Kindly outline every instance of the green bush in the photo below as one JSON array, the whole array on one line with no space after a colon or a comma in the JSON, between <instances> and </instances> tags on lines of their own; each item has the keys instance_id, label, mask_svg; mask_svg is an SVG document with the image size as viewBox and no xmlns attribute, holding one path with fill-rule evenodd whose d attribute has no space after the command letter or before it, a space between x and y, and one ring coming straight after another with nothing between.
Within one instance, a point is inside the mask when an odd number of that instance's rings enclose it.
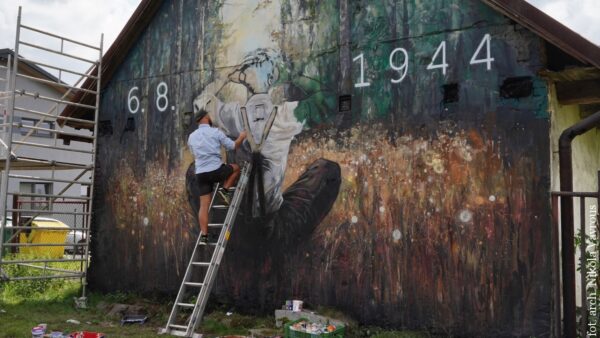
<instances>
[{"instance_id":1,"label":"green bush","mask_svg":"<svg viewBox=\"0 0 600 338\"><path fill-rule=\"evenodd\" d=\"M43 295L48 297L55 291L64 287L69 281L62 279L52 279L42 278L44 279L18 280L0 283L0 298L4 301L17 301L25 299L36 298ZM46 275L49 273L41 269L39 269L15 264L3 265L3 271L12 278L19 277L34 277Z\"/></svg>"}]
</instances>

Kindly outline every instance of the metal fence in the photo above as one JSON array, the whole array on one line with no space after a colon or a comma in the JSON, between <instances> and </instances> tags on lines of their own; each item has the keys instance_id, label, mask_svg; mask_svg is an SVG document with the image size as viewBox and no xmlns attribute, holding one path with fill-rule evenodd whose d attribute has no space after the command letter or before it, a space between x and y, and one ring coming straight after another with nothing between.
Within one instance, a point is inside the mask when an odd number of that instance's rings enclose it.
<instances>
[{"instance_id":1,"label":"metal fence","mask_svg":"<svg viewBox=\"0 0 600 338\"><path fill-rule=\"evenodd\" d=\"M10 280L38 279L44 276L51 278L79 278L84 275L85 249L89 243L89 219L83 215L89 211L89 201L75 200L63 198L54 200L28 197L13 195L14 211L9 216L10 226L6 227L3 235L4 247L4 264L8 264L12 261L14 265L28 268L12 275ZM32 269L41 270L45 273L30 273ZM46 212L40 216L41 211Z\"/></svg>"},{"instance_id":2,"label":"metal fence","mask_svg":"<svg viewBox=\"0 0 600 338\"><path fill-rule=\"evenodd\" d=\"M565 330L576 327L578 332L577 336L586 337L592 332L597 332L600 321L600 312L598 308L600 279L598 272L600 268L599 251L600 236L599 229L600 183L600 170L598 176L598 191L590 192L552 192L552 231L554 295L554 336L562 336L561 324L564 320ZM572 272L576 270L579 274L579 294L577 294L576 281L578 277ZM574 237L575 229L579 229L579 233ZM577 253L579 249L579 261L576 260ZM577 298L581 306L577 309ZM562 247L559 243L562 238Z\"/></svg>"}]
</instances>

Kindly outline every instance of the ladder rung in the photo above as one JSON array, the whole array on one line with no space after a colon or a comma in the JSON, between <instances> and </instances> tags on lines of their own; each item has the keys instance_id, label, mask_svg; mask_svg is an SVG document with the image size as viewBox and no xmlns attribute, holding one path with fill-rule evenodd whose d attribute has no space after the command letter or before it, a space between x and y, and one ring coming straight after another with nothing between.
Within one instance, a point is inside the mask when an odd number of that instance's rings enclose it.
<instances>
[{"instance_id":1,"label":"ladder rung","mask_svg":"<svg viewBox=\"0 0 600 338\"><path fill-rule=\"evenodd\" d=\"M190 331L194 331L199 322L202 317L210 292L214 284L216 273L219 268L225 248L228 237L228 231L224 237L223 230L227 230L232 226L240 206L240 196L236 193L233 197L234 203L227 205L211 205L209 209L226 209L227 215L222 223L209 223L208 227L221 227L221 233L217 242L202 243L199 238L196 245L202 245L213 246L215 250L209 249L212 253L212 257L210 262L194 261L196 253L196 248L188 264L185 275L184 280L181 284L176 300L168 320L167 326L160 332L178 336L190 337ZM170 324L177 321L178 307L184 307L193 308L193 312L189 318L190 323L187 327ZM196 304L180 303L186 291L186 286L195 287L200 287L200 292L199 297L196 301ZM203 266L208 268L205 275L202 283L196 282L188 282L191 280L194 266ZM251 164L245 164L237 187L243 192L248 180L251 168ZM202 337L202 335L192 333L191 337ZM216 191L213 197L213 203L216 196Z\"/></svg>"},{"instance_id":2,"label":"ladder rung","mask_svg":"<svg viewBox=\"0 0 600 338\"><path fill-rule=\"evenodd\" d=\"M170 327L178 329L187 330L187 326L173 324L169 324L169 328Z\"/></svg>"}]
</instances>

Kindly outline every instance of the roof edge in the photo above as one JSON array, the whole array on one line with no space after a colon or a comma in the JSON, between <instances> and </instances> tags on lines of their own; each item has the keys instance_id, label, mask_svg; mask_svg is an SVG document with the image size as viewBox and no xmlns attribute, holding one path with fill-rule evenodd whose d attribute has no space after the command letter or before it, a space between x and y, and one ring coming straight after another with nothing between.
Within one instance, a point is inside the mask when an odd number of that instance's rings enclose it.
<instances>
[{"instance_id":1,"label":"roof edge","mask_svg":"<svg viewBox=\"0 0 600 338\"><path fill-rule=\"evenodd\" d=\"M536 7L523 0L481 0L481 1L525 27L529 29L542 38L578 60L584 63L600 68L600 47L591 42L551 17Z\"/></svg>"},{"instance_id":2,"label":"roof edge","mask_svg":"<svg viewBox=\"0 0 600 338\"><path fill-rule=\"evenodd\" d=\"M583 63L600 69L600 46L596 45L557 21L524 0L480 0L485 4L530 30L541 38ZM139 36L148 26L155 16L158 10L165 0L142 0L114 42L102 58L101 89L105 88L120 65L126 57ZM74 106L69 106L62 111L61 116L70 117L74 115L81 115L81 109ZM75 102L90 101L93 96L80 93L71 100ZM95 88L95 80L89 79L83 83L82 88ZM97 67L90 73L97 74ZM65 121L58 120L62 125Z\"/></svg>"},{"instance_id":3,"label":"roof edge","mask_svg":"<svg viewBox=\"0 0 600 338\"><path fill-rule=\"evenodd\" d=\"M102 66L102 71L100 79L101 83L101 89L105 88L119 66L127 56L129 51L139 36L147 27L154 17L164 0L142 0L115 40L103 56L101 60ZM68 106L59 114L64 117L71 117L79 111L78 107L72 106ZM74 102L81 102L86 100L90 100L91 95L87 95L87 93L81 91L71 100ZM81 88L96 88L96 80L89 78L82 84ZM72 122L67 122L63 119L59 119L59 124L72 124ZM98 74L97 66L89 73L92 75ZM104 81L105 77L109 81Z\"/></svg>"}]
</instances>

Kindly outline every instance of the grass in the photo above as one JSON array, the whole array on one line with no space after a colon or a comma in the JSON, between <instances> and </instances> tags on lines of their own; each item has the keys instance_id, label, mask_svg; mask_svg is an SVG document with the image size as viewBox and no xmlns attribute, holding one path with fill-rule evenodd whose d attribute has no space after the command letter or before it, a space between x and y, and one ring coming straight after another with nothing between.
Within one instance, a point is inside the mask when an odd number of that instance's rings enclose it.
<instances>
[{"instance_id":1,"label":"grass","mask_svg":"<svg viewBox=\"0 0 600 338\"><path fill-rule=\"evenodd\" d=\"M156 337L158 331L166 322L172 304L156 299L149 299L140 297L134 294L120 293L105 295L93 293L88 296L88 309L76 309L74 305L74 298L81 296L81 284L77 281L55 280L36 280L34 281L13 281L0 284L0 338L25 337L30 335L31 328L41 323L48 324L48 331L60 331L69 333L82 330L101 332L110 337ZM228 315L223 312L217 311L206 316L198 331L207 333L208 337L212 336L233 335L243 335L248 334L249 330L258 328L273 329L274 319L253 317L236 314ZM145 325L135 324L120 326L120 317L110 317L106 315L115 303L141 306L147 313L149 320ZM78 320L80 324L66 323L70 319ZM29 273L36 273L33 269Z\"/></svg>"},{"instance_id":2,"label":"grass","mask_svg":"<svg viewBox=\"0 0 600 338\"><path fill-rule=\"evenodd\" d=\"M69 333L83 330L103 333L110 337L158 337L157 331L166 323L172 303L159 299L147 299L131 293L116 293L105 295L94 293L88 294L88 309L75 309L74 298L81 296L81 286L78 281L60 280L6 281L0 284L0 338L18 338L30 336L31 328L41 323L48 324L48 332L57 331ZM274 317L257 317L226 313L217 309L206 316L197 332L203 332L208 337L217 337L233 335L250 335L251 331L259 330L262 336L283 336L283 329L274 327ZM321 309L323 314L349 321L350 324L346 331L346 337L351 338L365 337L384 338L412 338L431 337L427 333L404 331L386 331L380 328L359 326L341 313L333 309ZM145 310L149 320L144 325L136 324L120 326L120 317L109 317L108 312L116 303L141 306ZM36 272L25 269L18 272L31 274ZM70 319L78 320L80 324L66 323Z\"/></svg>"},{"instance_id":3,"label":"grass","mask_svg":"<svg viewBox=\"0 0 600 338\"><path fill-rule=\"evenodd\" d=\"M28 292L28 297L19 296L18 291L27 287L23 286L17 289L12 288L18 283L30 283L28 281L6 283L0 293L0 309L5 310L0 315L0 337L4 338L15 337L26 337L30 335L31 328L41 323L47 323L49 331L72 332L82 330L102 332L110 336L143 337L150 337L155 336L157 329L165 315L161 312L155 313L149 323L141 326L137 325L120 327L120 318L107 318L106 309L100 306L104 302L113 302L110 298L95 294L90 295L88 302L88 309L75 309L73 297L80 297L80 283L70 281L62 281L59 286L50 285L46 293ZM74 319L82 323L78 325L67 323L68 319Z\"/></svg>"}]
</instances>

